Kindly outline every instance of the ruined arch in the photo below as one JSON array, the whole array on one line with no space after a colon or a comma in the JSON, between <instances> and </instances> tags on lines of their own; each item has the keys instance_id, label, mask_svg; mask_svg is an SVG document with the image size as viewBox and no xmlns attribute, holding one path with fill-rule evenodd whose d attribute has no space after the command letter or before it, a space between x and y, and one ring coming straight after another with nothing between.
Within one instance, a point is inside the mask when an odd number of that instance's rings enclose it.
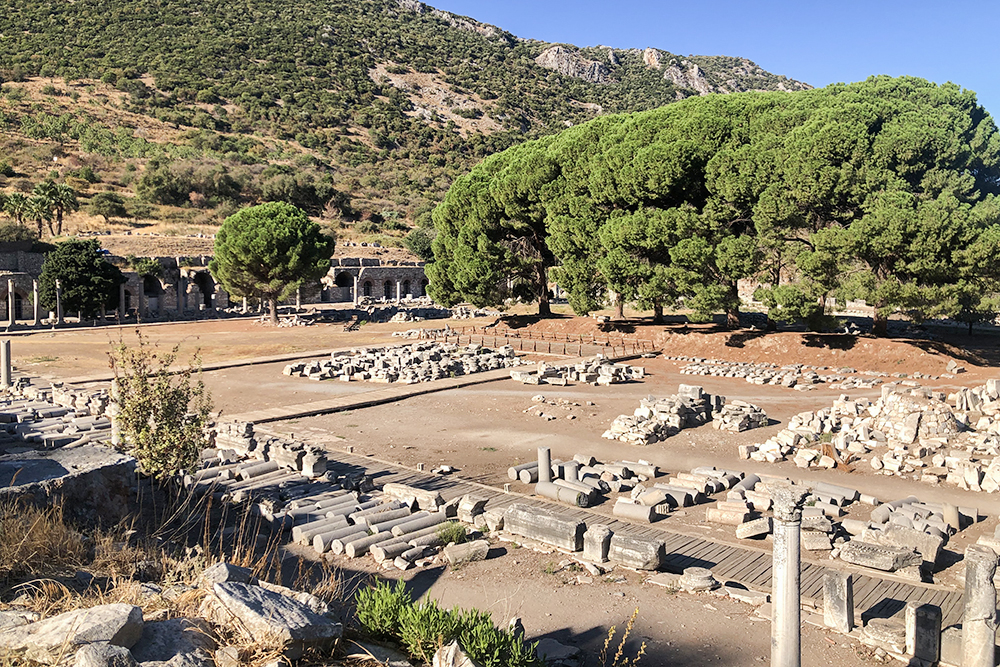
<instances>
[{"instance_id":1,"label":"ruined arch","mask_svg":"<svg viewBox=\"0 0 1000 667\"><path fill-rule=\"evenodd\" d=\"M354 283L354 276L345 270L336 275L335 280L336 287L344 288L353 287Z\"/></svg>"}]
</instances>

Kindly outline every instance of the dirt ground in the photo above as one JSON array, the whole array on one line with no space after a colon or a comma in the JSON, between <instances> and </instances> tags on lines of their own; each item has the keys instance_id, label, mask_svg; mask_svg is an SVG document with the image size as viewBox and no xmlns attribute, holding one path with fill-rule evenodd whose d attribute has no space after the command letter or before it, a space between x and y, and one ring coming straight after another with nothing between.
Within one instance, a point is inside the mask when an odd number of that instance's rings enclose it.
<instances>
[{"instance_id":1,"label":"dirt ground","mask_svg":"<svg viewBox=\"0 0 1000 667\"><path fill-rule=\"evenodd\" d=\"M810 392L749 384L742 380L680 375L681 362L657 358L637 360L649 373L643 382L609 386L527 386L504 380L417 397L377 407L278 423L271 428L326 445L333 451L351 446L355 452L409 466L451 464L461 477L497 486L507 482L507 467L534 459L538 445L550 446L553 458L567 459L580 452L603 460L646 459L668 474L704 465L848 485L886 500L915 494L926 500L978 507L986 519L955 536L946 548L947 569L934 577L937 583L961 586L960 553L984 531L993 531L1000 508L997 497L944 486L931 487L910 479L875 475L864 465L852 472L799 470L791 462L768 464L738 460L739 444L763 442L795 413L828 406L842 393L822 385ZM610 581L598 577L591 583L576 584L578 572L551 572L562 557L497 546L513 553L455 570L431 568L415 575L414 585L448 604L490 609L498 623L520 614L530 636L545 635L599 652L608 626L623 623L637 606L640 610L634 636L647 639L645 665L755 665L769 660L769 625L744 604L714 597L677 594L645 583L639 574L613 572ZM751 336L694 329L684 333L674 325L623 332L627 336L664 340L666 354L778 363L800 363L886 372L942 374L952 357L969 368L966 374L922 383L947 391L960 386L976 386L998 372L985 353L997 339L983 336L968 352L948 341L880 340L847 336L820 339L793 332ZM183 357L200 348L204 363L363 345L401 343L390 333L416 324L368 325L350 335L339 325L269 329L246 319L146 326L142 334L165 350L179 344ZM616 415L632 412L642 397L675 394L679 383L699 384L709 392L758 404L769 414L771 426L740 434L722 433L708 426L684 431L669 440L642 448L600 438ZM223 415L266 407L307 402L332 395L375 390L382 384L319 382L281 376L281 362L206 371L204 377ZM106 372L108 346L120 335L116 329L80 329L18 335L12 344L16 366L27 373L64 378ZM803 639L805 664L858 665L878 660L851 640L805 625ZM678 531L736 543L732 528L705 524L703 507L678 511L662 522ZM595 330L595 320L563 318L514 326L557 329L576 334ZM852 396L878 396L876 389L850 392ZM514 490L530 494L528 486L514 483ZM126 328L121 335L131 341L135 331ZM537 406L556 419L539 418ZM448 321L454 328L478 323ZM863 508L855 511L857 518L868 518ZM423 324L440 328L442 320Z\"/></svg>"}]
</instances>

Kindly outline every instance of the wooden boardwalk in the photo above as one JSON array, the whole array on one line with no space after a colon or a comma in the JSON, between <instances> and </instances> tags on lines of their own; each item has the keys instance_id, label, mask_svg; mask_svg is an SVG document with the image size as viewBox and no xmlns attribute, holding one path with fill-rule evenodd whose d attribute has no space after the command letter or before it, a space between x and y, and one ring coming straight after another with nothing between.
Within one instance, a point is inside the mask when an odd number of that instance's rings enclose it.
<instances>
[{"instance_id":1,"label":"wooden boardwalk","mask_svg":"<svg viewBox=\"0 0 1000 667\"><path fill-rule=\"evenodd\" d=\"M371 458L329 450L328 468L339 473L366 471L379 486L392 481L439 492L446 501L471 493L489 498L488 509L501 509L515 502L558 510L561 514L587 522L606 524L616 533L644 537L654 537L665 540L668 571L679 573L686 567L696 566L710 568L718 580L736 582L754 590L770 592L772 555L769 550L749 545L734 545L679 532L660 524L639 525L619 520L610 515L611 504L606 502L595 508L580 509L517 493L506 493L496 488L450 476L431 475ZM871 618L902 617L907 601L935 604L942 609L943 627L961 622L963 611L963 592L936 585L906 581L869 570L847 569L854 573L854 594L856 617L865 623ZM823 576L829 566L803 559L801 570L801 595L821 607Z\"/></svg>"}]
</instances>

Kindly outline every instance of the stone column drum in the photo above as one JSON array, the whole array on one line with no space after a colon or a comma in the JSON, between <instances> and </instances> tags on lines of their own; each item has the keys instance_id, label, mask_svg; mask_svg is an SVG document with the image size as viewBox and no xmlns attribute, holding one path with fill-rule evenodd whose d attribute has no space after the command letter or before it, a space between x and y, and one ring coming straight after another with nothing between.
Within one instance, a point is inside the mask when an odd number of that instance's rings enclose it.
<instances>
[{"instance_id":1,"label":"stone column drum","mask_svg":"<svg viewBox=\"0 0 1000 667\"><path fill-rule=\"evenodd\" d=\"M771 667L801 667L801 647L800 568L801 564L800 543L802 504L806 495L805 488L788 485L776 487L772 492L774 519L772 576L772 614Z\"/></svg>"},{"instance_id":2,"label":"stone column drum","mask_svg":"<svg viewBox=\"0 0 1000 667\"><path fill-rule=\"evenodd\" d=\"M538 447L538 481L544 483L549 483L552 481L551 460L550 449L546 447Z\"/></svg>"},{"instance_id":3,"label":"stone column drum","mask_svg":"<svg viewBox=\"0 0 1000 667\"><path fill-rule=\"evenodd\" d=\"M0 384L4 388L9 388L12 384L12 371L11 348L11 343L10 339L5 339L0 342Z\"/></svg>"},{"instance_id":4,"label":"stone column drum","mask_svg":"<svg viewBox=\"0 0 1000 667\"><path fill-rule=\"evenodd\" d=\"M61 281L57 279L55 282L56 290L56 324L60 326L64 324L64 316L62 302L62 294Z\"/></svg>"},{"instance_id":5,"label":"stone column drum","mask_svg":"<svg viewBox=\"0 0 1000 667\"><path fill-rule=\"evenodd\" d=\"M966 568L965 585L965 607L962 630L962 667L995 667L996 612L997 596L993 579L997 568L997 554L990 548L979 545L972 545L967 548L965 555Z\"/></svg>"}]
</instances>

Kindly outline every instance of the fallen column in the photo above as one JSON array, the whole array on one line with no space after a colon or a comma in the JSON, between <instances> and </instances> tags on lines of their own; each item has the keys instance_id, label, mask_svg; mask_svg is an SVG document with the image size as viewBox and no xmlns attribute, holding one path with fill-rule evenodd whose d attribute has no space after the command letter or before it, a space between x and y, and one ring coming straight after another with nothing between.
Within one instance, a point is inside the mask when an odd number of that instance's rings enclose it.
<instances>
[{"instance_id":1,"label":"fallen column","mask_svg":"<svg viewBox=\"0 0 1000 667\"><path fill-rule=\"evenodd\" d=\"M590 507L589 495L578 490L550 483L545 483L539 482L535 487L535 492L539 495L547 498L579 507Z\"/></svg>"}]
</instances>

